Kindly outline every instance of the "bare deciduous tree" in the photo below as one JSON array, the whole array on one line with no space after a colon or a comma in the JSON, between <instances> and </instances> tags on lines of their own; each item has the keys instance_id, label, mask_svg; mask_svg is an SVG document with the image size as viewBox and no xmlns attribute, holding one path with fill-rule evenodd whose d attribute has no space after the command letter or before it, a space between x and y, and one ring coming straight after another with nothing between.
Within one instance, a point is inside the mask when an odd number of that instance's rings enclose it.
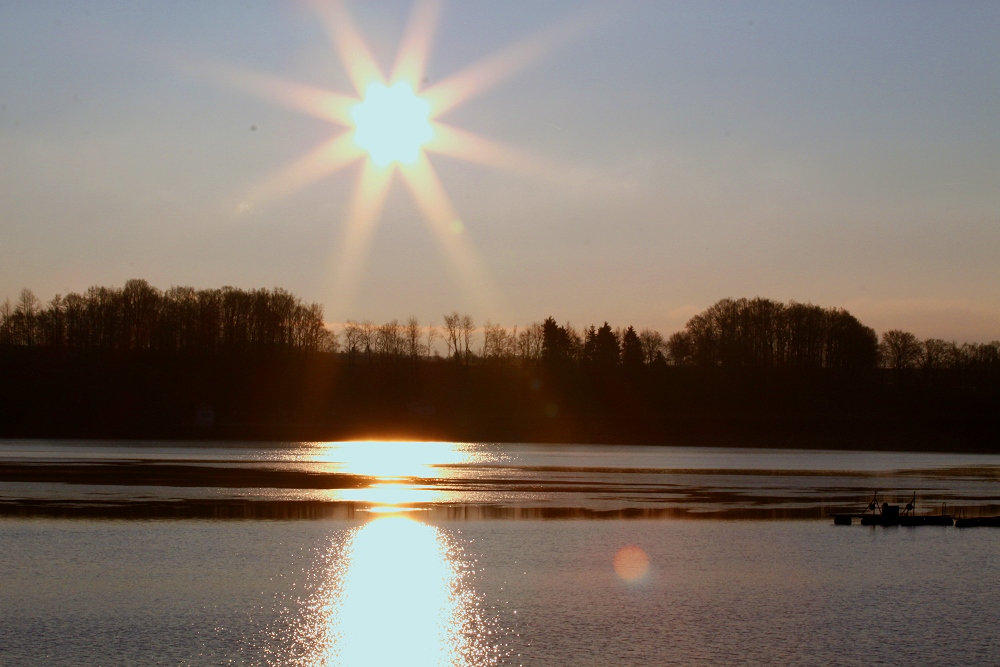
<instances>
[{"instance_id":1,"label":"bare deciduous tree","mask_svg":"<svg viewBox=\"0 0 1000 667\"><path fill-rule=\"evenodd\" d=\"M914 334L900 330L895 330L884 331L879 349L882 362L885 367L897 370L915 366L919 363L922 353L922 348L921 344Z\"/></svg>"},{"instance_id":2,"label":"bare deciduous tree","mask_svg":"<svg viewBox=\"0 0 1000 667\"><path fill-rule=\"evenodd\" d=\"M639 334L639 338L643 355L644 363L648 365L654 363L663 353L665 349L665 343L662 335L658 332L645 327Z\"/></svg>"},{"instance_id":3,"label":"bare deciduous tree","mask_svg":"<svg viewBox=\"0 0 1000 667\"><path fill-rule=\"evenodd\" d=\"M29 288L22 289L15 307L14 316L16 336L20 341L20 345L31 346L38 344L37 327L37 318L41 303Z\"/></svg>"},{"instance_id":4,"label":"bare deciduous tree","mask_svg":"<svg viewBox=\"0 0 1000 667\"><path fill-rule=\"evenodd\" d=\"M472 355L471 344L473 334L475 330L474 321L468 314L461 316L460 324L460 328L462 348L462 356L466 364L470 362Z\"/></svg>"},{"instance_id":5,"label":"bare deciduous tree","mask_svg":"<svg viewBox=\"0 0 1000 667\"><path fill-rule=\"evenodd\" d=\"M449 315L447 314L443 316L444 320L445 340L447 347L448 357L458 357L461 349L461 317L455 310Z\"/></svg>"},{"instance_id":6,"label":"bare deciduous tree","mask_svg":"<svg viewBox=\"0 0 1000 667\"><path fill-rule=\"evenodd\" d=\"M922 357L920 361L920 365L927 370L932 370L949 367L951 359L949 351L950 344L943 340L939 339L926 339L922 345Z\"/></svg>"},{"instance_id":7,"label":"bare deciduous tree","mask_svg":"<svg viewBox=\"0 0 1000 667\"><path fill-rule=\"evenodd\" d=\"M355 320L349 320L345 323L343 331L344 347L351 360L354 360L361 351L362 340L361 327Z\"/></svg>"},{"instance_id":8,"label":"bare deciduous tree","mask_svg":"<svg viewBox=\"0 0 1000 667\"><path fill-rule=\"evenodd\" d=\"M482 355L485 360L508 360L516 355L517 326L511 331L499 324L493 324L488 319L483 329L483 340Z\"/></svg>"},{"instance_id":9,"label":"bare deciduous tree","mask_svg":"<svg viewBox=\"0 0 1000 667\"><path fill-rule=\"evenodd\" d=\"M517 334L516 347L516 354L522 361L531 362L537 361L541 359L544 339L543 324L536 322L524 328L521 332Z\"/></svg>"},{"instance_id":10,"label":"bare deciduous tree","mask_svg":"<svg viewBox=\"0 0 1000 667\"><path fill-rule=\"evenodd\" d=\"M440 332L437 326L432 323L427 328L425 334L425 342L426 356L429 358L435 354L434 345L435 341L440 337Z\"/></svg>"},{"instance_id":11,"label":"bare deciduous tree","mask_svg":"<svg viewBox=\"0 0 1000 667\"><path fill-rule=\"evenodd\" d=\"M421 355L421 342L422 334L418 319L414 316L410 316L403 328L403 335L405 340L406 350L406 354L412 359L418 359Z\"/></svg>"},{"instance_id":12,"label":"bare deciduous tree","mask_svg":"<svg viewBox=\"0 0 1000 667\"><path fill-rule=\"evenodd\" d=\"M678 331L671 335L667 342L667 350L670 363L676 366L687 366L695 363L695 358L694 345L691 334L686 331Z\"/></svg>"},{"instance_id":13,"label":"bare deciduous tree","mask_svg":"<svg viewBox=\"0 0 1000 667\"><path fill-rule=\"evenodd\" d=\"M324 352L337 354L340 350L340 338L337 332L324 326L320 339L318 349Z\"/></svg>"},{"instance_id":14,"label":"bare deciduous tree","mask_svg":"<svg viewBox=\"0 0 1000 667\"><path fill-rule=\"evenodd\" d=\"M381 357L387 359L395 359L399 357L404 350L404 338L402 334L402 328L397 320L393 320L377 327L375 331L374 342L375 352Z\"/></svg>"},{"instance_id":15,"label":"bare deciduous tree","mask_svg":"<svg viewBox=\"0 0 1000 667\"><path fill-rule=\"evenodd\" d=\"M0 306L0 344L15 344L13 327L14 323L13 318L14 309L9 299L7 297Z\"/></svg>"},{"instance_id":16,"label":"bare deciduous tree","mask_svg":"<svg viewBox=\"0 0 1000 667\"><path fill-rule=\"evenodd\" d=\"M78 349L86 348L124 351L215 350L249 353L267 350L316 350L329 348L329 335L324 322L320 304L305 304L284 289L243 290L231 287L203 290L174 286L163 293L143 280L132 279L121 289L110 287L91 287L83 294L71 293L63 297L57 295L44 309L29 290L25 290L10 314L4 316L3 330L9 331L8 340L17 344Z\"/></svg>"},{"instance_id":17,"label":"bare deciduous tree","mask_svg":"<svg viewBox=\"0 0 1000 667\"><path fill-rule=\"evenodd\" d=\"M360 338L360 346L361 350L365 355L368 360L370 360L375 350L375 340L377 327L371 320L364 320L359 324Z\"/></svg>"}]
</instances>

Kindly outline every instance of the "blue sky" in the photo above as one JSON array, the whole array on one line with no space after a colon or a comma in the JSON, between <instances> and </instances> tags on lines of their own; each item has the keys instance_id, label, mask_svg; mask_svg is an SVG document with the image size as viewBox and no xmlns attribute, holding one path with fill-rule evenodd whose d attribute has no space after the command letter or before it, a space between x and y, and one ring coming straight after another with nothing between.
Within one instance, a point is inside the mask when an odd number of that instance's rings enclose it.
<instances>
[{"instance_id":1,"label":"blue sky","mask_svg":"<svg viewBox=\"0 0 1000 667\"><path fill-rule=\"evenodd\" d=\"M649 326L670 334L696 312L725 296L762 296L846 307L876 329L905 328L927 338L1000 339L1000 6L995 3L639 2L607 5L594 27L444 116L446 122L535 155L554 166L551 180L435 156L430 157L497 294L488 302L469 292L398 179L392 186L353 299L333 293L332 277L357 168L348 168L279 200L256 206L245 195L257 184L338 131L331 125L186 71L178 61L224 63L347 93L351 84L313 8L308 3L98 2L2 2L0 13L0 300L30 286L42 298L142 276L157 286L284 286L308 300L325 303L329 321L417 317L431 323L454 309L513 326L552 316L563 322ZM589 8L579 2L452 2L445 3L427 69L428 85ZM346 5L379 62L388 69L407 21L410 2L353 2Z\"/></svg>"}]
</instances>

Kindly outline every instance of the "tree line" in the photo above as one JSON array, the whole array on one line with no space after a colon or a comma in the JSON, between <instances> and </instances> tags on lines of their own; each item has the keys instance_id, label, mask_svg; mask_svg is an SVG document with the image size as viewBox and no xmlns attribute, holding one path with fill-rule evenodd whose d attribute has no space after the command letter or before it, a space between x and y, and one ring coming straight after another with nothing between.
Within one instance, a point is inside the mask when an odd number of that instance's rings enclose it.
<instances>
[{"instance_id":1,"label":"tree line","mask_svg":"<svg viewBox=\"0 0 1000 667\"><path fill-rule=\"evenodd\" d=\"M763 298L749 299L724 299L691 318L684 330L671 336L668 342L670 355L675 364L751 368L797 367L802 368L874 368L879 360L879 340L875 331L864 325L846 310L792 302L786 304Z\"/></svg>"},{"instance_id":2,"label":"tree line","mask_svg":"<svg viewBox=\"0 0 1000 667\"><path fill-rule=\"evenodd\" d=\"M12 346L125 351L225 351L252 353L276 350L319 350L327 348L331 335L324 325L322 307L317 304L306 304L289 292L280 288L247 290L230 287L197 290L191 287L171 287L163 292L138 279L128 281L123 288L94 286L80 294L57 295L44 307L29 289L23 289L15 304L7 300L0 305L0 344Z\"/></svg>"},{"instance_id":3,"label":"tree line","mask_svg":"<svg viewBox=\"0 0 1000 667\"><path fill-rule=\"evenodd\" d=\"M600 369L663 366L717 367L743 369L820 368L861 370L922 368L927 369L1000 368L1000 341L979 344L919 338L910 332L891 330L879 335L844 309L758 298L723 299L691 318L683 329L666 338L655 330L592 325L579 329L568 323L559 325L553 317L521 327L506 327L488 320L479 328L470 315L453 312L443 316L444 325L423 325L414 317L382 323L350 320L335 329L325 325L320 304L307 304L286 290L173 287L162 291L141 280L129 280L123 288L93 286L81 294L57 295L44 307L29 289L23 289L17 301L0 303L0 345L28 347L130 351L227 351L241 353L288 350L338 353L353 361L389 361L441 357L439 342L444 348L444 357L465 364L544 363L551 366L575 365Z\"/></svg>"}]
</instances>

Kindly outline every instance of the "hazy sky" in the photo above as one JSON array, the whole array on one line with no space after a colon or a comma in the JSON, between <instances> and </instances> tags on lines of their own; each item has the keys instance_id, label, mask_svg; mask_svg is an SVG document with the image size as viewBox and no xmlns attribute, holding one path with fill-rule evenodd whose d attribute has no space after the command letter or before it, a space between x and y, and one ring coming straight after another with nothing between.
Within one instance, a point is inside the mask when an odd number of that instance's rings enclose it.
<instances>
[{"instance_id":1,"label":"hazy sky","mask_svg":"<svg viewBox=\"0 0 1000 667\"><path fill-rule=\"evenodd\" d=\"M522 325L552 315L561 322L648 326L668 334L720 297L759 296L845 307L878 330L901 327L923 335L983 342L1000 337L1000 3L882 2L615 2L594 27L442 117L449 123L552 162L552 178L485 167L446 157L430 158L465 225L463 232L497 291L489 303L469 291L400 179L394 180L353 300L334 293L332 280L358 166L347 168L279 200L256 204L253 188L341 129L192 72L180 62L228 64L350 94L352 86L316 12L305 2L44 2L0 2L0 301L29 286L42 298L142 276L155 285L282 287L326 306L327 320L418 318L439 323L443 312L468 311L475 319ZM427 69L428 85L586 10L579 2L455 1L445 4ZM381 65L388 69L410 13L409 2L356 2L346 5Z\"/></svg>"}]
</instances>

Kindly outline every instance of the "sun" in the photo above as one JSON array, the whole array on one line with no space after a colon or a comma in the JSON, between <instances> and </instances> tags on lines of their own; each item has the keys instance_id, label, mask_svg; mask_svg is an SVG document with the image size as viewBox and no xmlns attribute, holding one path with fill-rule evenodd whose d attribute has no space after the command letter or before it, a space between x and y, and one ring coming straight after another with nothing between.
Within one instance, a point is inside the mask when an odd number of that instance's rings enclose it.
<instances>
[{"instance_id":1,"label":"sun","mask_svg":"<svg viewBox=\"0 0 1000 667\"><path fill-rule=\"evenodd\" d=\"M414 5L391 72L385 76L341 1L318 2L317 9L355 91L355 95L324 89L234 67L202 64L188 67L195 73L206 74L233 86L319 118L340 128L331 138L254 187L237 206L237 211L244 211L287 196L339 170L361 161L362 167L344 225L339 259L334 262L334 292L345 307L357 281L394 175L398 174L407 186L428 225L448 255L470 297L485 307L497 303L483 264L466 235L468 224L462 219L440 181L427 155L433 153L492 167L516 171L534 178L557 179L566 169L440 121L442 115L507 78L562 43L585 32L604 20L594 12L584 13L523 40L426 87L426 65L442 1L418 0Z\"/></svg>"},{"instance_id":2,"label":"sun","mask_svg":"<svg viewBox=\"0 0 1000 667\"><path fill-rule=\"evenodd\" d=\"M383 166L396 162L411 164L416 161L422 148L434 135L429 119L431 109L428 101L417 96L408 82L400 81L389 87L377 82L369 85L363 100L352 109L351 117L355 124L354 139L358 146L366 150L376 165Z\"/></svg>"}]
</instances>

